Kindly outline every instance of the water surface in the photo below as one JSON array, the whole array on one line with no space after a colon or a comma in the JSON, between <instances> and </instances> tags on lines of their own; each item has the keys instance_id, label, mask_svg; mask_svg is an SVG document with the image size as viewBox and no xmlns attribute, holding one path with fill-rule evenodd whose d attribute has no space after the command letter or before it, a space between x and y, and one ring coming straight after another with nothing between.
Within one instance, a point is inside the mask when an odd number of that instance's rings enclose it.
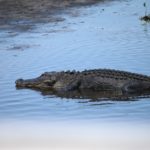
<instances>
[{"instance_id":1,"label":"water surface","mask_svg":"<svg viewBox=\"0 0 150 150\"><path fill-rule=\"evenodd\" d=\"M62 14L66 20L64 22L44 24L39 24L35 25L34 29L24 32L20 32L13 30L0 31L0 113L0 121L2 122L8 120L36 120L57 121L80 120L84 120L92 122L119 121L123 122L130 121L149 123L150 119L150 98L136 99L133 101L98 101L88 102L91 100L68 99L51 96L44 96L39 92L25 89L23 90L16 90L15 85L15 80L19 78L34 78L44 72L49 71L73 70L74 69L79 70L99 68L108 68L128 71L150 75L150 71L149 67L150 61L150 24L142 22L139 18L144 15L143 0L133 0L129 1L117 1L109 2L84 8L69 8L80 14L76 16Z\"/></svg>"}]
</instances>

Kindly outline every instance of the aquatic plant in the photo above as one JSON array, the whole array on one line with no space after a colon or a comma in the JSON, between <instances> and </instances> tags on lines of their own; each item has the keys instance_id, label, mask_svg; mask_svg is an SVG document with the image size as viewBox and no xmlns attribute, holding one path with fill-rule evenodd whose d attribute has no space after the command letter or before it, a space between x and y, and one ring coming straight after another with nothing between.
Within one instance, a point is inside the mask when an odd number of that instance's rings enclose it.
<instances>
[{"instance_id":1,"label":"aquatic plant","mask_svg":"<svg viewBox=\"0 0 150 150\"><path fill-rule=\"evenodd\" d=\"M143 4L143 5L145 8L145 16L147 16L147 5L145 1Z\"/></svg>"},{"instance_id":2,"label":"aquatic plant","mask_svg":"<svg viewBox=\"0 0 150 150\"><path fill-rule=\"evenodd\" d=\"M147 14L147 3L145 2L144 1L143 5L145 9L145 14L142 18L141 16L141 20L143 20L147 22L150 22L150 14Z\"/></svg>"}]
</instances>

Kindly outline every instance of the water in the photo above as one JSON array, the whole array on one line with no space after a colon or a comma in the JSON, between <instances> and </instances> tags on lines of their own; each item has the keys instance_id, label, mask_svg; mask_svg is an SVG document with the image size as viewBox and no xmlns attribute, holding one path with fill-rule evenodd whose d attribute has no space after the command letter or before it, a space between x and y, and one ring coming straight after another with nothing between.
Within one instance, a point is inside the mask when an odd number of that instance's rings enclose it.
<instances>
[{"instance_id":1,"label":"water","mask_svg":"<svg viewBox=\"0 0 150 150\"><path fill-rule=\"evenodd\" d=\"M32 78L38 76L42 73L47 71L74 70L72 69L80 70L98 68L109 68L130 71L150 75L150 71L149 67L150 61L150 53L149 49L150 45L150 24L146 24L139 19L144 13L144 9L142 5L145 0L133 0L129 1L121 1L107 2L99 5L83 8L72 9L81 15L75 17L63 14L66 20L64 22L45 24L37 24L34 29L27 32L7 31L0 31L0 112L0 122L11 120L34 120L39 121L43 120L50 121L58 121L79 120L92 121L93 123L109 121L113 122L117 121L126 122L141 122L148 123L150 120L150 98L137 99L134 101L128 101L124 102L114 101L90 102L88 100L68 99L63 99L53 96L44 96L39 92L25 89L23 90L16 90L15 85L15 80L19 78Z\"/></svg>"}]
</instances>

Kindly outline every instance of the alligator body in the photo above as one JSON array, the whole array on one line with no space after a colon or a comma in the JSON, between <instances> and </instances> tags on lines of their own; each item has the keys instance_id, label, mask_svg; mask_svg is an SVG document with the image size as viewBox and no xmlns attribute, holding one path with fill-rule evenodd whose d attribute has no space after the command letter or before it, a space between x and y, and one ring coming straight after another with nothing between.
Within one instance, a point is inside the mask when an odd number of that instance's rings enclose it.
<instances>
[{"instance_id":1,"label":"alligator body","mask_svg":"<svg viewBox=\"0 0 150 150\"><path fill-rule=\"evenodd\" d=\"M131 95L135 96L148 95L150 94L150 78L149 76L133 73L122 71L107 69L97 69L93 70L77 71L72 71L50 72L46 72L37 78L24 80L19 78L16 82L16 87L19 88L29 88L37 90L42 91L42 93L53 94L61 97L78 98L102 98L121 97Z\"/></svg>"}]
</instances>

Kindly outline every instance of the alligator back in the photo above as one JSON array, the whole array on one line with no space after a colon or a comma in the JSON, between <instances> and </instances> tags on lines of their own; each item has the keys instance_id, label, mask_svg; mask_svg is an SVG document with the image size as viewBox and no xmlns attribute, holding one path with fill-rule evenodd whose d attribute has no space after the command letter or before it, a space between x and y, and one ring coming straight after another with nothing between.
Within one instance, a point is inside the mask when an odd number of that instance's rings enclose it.
<instances>
[{"instance_id":1,"label":"alligator back","mask_svg":"<svg viewBox=\"0 0 150 150\"><path fill-rule=\"evenodd\" d=\"M92 74L90 75L94 74L93 75L102 77L107 78L113 78L117 80L133 80L146 81L150 82L150 77L145 75L134 73L123 71L118 70L106 69L97 69L93 70L86 70L79 73L83 74L88 75Z\"/></svg>"}]
</instances>

